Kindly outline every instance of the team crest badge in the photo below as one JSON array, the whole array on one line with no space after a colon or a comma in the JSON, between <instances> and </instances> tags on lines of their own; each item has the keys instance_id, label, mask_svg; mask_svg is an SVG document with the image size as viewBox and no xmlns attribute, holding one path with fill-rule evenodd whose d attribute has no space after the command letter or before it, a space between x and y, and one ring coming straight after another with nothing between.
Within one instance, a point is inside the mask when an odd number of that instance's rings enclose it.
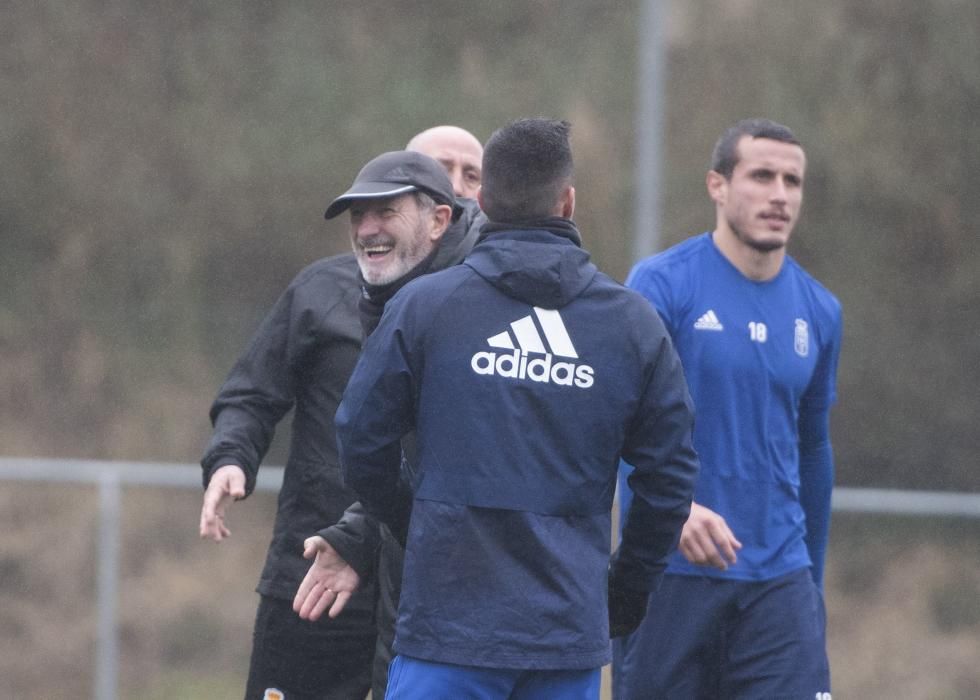
<instances>
[{"instance_id":1,"label":"team crest badge","mask_svg":"<svg viewBox=\"0 0 980 700\"><path fill-rule=\"evenodd\" d=\"M273 688L267 688L263 695L263 700L285 700L285 694L281 691L277 689Z\"/></svg>"},{"instance_id":2,"label":"team crest badge","mask_svg":"<svg viewBox=\"0 0 980 700\"><path fill-rule=\"evenodd\" d=\"M794 346L795 352L802 357L807 357L809 352L809 340L808 325L805 320L797 318L795 321Z\"/></svg>"}]
</instances>

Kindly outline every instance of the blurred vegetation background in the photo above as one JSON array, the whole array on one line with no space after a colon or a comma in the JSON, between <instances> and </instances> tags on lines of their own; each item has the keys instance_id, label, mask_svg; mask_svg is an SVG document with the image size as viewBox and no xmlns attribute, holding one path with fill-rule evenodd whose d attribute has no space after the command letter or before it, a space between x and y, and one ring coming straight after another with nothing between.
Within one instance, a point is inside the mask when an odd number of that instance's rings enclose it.
<instances>
[{"instance_id":1,"label":"blurred vegetation background","mask_svg":"<svg viewBox=\"0 0 980 700\"><path fill-rule=\"evenodd\" d=\"M206 414L214 392L264 313L295 273L316 257L348 250L344 222L324 222L322 210L371 156L403 146L411 135L436 123L459 123L483 139L504 122L520 116L556 116L573 122L580 227L599 267L622 280L631 266L636 80L640 2L600 3L583 0L382 2L177 0L157 5L129 0L35 1L0 8L0 420L0 453L5 455L195 462L210 432ZM980 249L975 242L980 200L972 190L980 167L980 5L973 0L783 0L667 0L663 246L712 227L713 215L703 181L714 140L733 120L764 115L793 127L808 151L804 213L790 252L841 299L846 317L833 437L840 485L977 491L980 336ZM835 521L828 569L831 651L839 697L980 697L980 534L974 525L847 517ZM124 688L130 697L234 697L240 693L255 600L251 593L271 528L272 497L238 507L235 540L215 548L196 541L198 494L140 491L127 501ZM0 677L23 697L84 697L91 686L94 489L0 484Z\"/></svg>"}]
</instances>

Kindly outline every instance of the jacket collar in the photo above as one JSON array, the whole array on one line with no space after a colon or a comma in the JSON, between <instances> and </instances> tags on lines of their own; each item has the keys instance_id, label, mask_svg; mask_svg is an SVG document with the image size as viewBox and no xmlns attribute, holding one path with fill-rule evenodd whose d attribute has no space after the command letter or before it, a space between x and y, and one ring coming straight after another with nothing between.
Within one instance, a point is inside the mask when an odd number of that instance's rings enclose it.
<instances>
[{"instance_id":1,"label":"jacket collar","mask_svg":"<svg viewBox=\"0 0 980 700\"><path fill-rule=\"evenodd\" d=\"M481 227L479 241L483 241L488 237L501 232L544 231L569 240L580 248L582 243L580 234L572 220L561 217L547 217L545 218L515 223L506 223L489 221Z\"/></svg>"}]
</instances>

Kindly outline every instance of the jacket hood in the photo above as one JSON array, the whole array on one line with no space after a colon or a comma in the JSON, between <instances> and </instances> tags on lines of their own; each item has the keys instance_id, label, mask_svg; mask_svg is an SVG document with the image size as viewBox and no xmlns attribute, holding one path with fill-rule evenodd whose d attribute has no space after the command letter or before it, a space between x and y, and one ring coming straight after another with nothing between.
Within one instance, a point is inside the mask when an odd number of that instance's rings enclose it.
<instances>
[{"instance_id":1,"label":"jacket hood","mask_svg":"<svg viewBox=\"0 0 980 700\"><path fill-rule=\"evenodd\" d=\"M456 205L455 218L440 240L435 257L429 271L438 271L457 264L468 254L477 241L481 227L488 221L475 199L457 198Z\"/></svg>"},{"instance_id":2,"label":"jacket hood","mask_svg":"<svg viewBox=\"0 0 980 700\"><path fill-rule=\"evenodd\" d=\"M506 295L534 306L552 309L562 308L579 295L592 281L598 271L587 252L580 247L580 235L572 222L566 219L552 218L520 225L487 223L481 231L481 239L464 262L488 282Z\"/></svg>"}]
</instances>

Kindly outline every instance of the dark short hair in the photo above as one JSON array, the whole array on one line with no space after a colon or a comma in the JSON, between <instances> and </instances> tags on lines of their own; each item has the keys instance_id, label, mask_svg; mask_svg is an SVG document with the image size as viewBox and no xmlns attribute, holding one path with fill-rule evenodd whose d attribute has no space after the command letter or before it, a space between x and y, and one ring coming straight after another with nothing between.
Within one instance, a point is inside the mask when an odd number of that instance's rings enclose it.
<instances>
[{"instance_id":1,"label":"dark short hair","mask_svg":"<svg viewBox=\"0 0 980 700\"><path fill-rule=\"evenodd\" d=\"M567 121L538 118L526 118L514 121L495 131L486 144L483 157L482 202L484 211L490 221L508 223L526 222L551 215L565 187L572 183L573 161L569 139L570 125Z\"/></svg>"},{"instance_id":2,"label":"dark short hair","mask_svg":"<svg viewBox=\"0 0 980 700\"><path fill-rule=\"evenodd\" d=\"M743 136L749 136L753 138L764 138L803 147L788 127L770 120L762 118L751 118L738 121L724 132L717 142L713 150L710 169L724 176L726 180L730 179L739 160L738 144Z\"/></svg>"}]
</instances>

